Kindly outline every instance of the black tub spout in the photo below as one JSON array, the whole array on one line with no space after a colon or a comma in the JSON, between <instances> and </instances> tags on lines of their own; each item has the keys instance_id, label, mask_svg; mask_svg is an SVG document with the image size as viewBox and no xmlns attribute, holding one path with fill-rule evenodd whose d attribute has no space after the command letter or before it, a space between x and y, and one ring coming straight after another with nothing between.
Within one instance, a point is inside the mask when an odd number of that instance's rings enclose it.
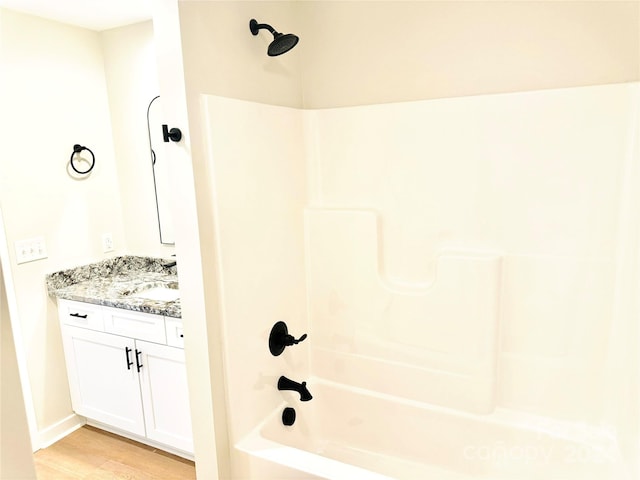
<instances>
[{"instance_id":1,"label":"black tub spout","mask_svg":"<svg viewBox=\"0 0 640 480\"><path fill-rule=\"evenodd\" d=\"M277 386L278 390L290 390L298 392L300 395L300 401L308 401L313 398L306 386L306 382L298 383L284 376L280 376Z\"/></svg>"}]
</instances>

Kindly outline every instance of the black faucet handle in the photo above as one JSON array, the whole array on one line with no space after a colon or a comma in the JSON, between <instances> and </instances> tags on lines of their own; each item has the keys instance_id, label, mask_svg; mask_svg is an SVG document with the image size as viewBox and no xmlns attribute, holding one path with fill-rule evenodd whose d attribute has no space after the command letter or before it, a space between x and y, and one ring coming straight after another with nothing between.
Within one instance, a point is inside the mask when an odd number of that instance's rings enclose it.
<instances>
[{"instance_id":1,"label":"black faucet handle","mask_svg":"<svg viewBox=\"0 0 640 480\"><path fill-rule=\"evenodd\" d=\"M297 339L288 333L288 328L285 322L279 321L272 328L269 338L269 349L272 355L277 356L281 354L287 346L291 346L299 343L303 341L307 338L307 334L303 334L299 339Z\"/></svg>"},{"instance_id":2,"label":"black faucet handle","mask_svg":"<svg viewBox=\"0 0 640 480\"><path fill-rule=\"evenodd\" d=\"M307 334L303 334L300 338L296 340L293 336L289 335L287 335L287 346L291 346L292 345L297 344L303 341L307 338Z\"/></svg>"}]
</instances>

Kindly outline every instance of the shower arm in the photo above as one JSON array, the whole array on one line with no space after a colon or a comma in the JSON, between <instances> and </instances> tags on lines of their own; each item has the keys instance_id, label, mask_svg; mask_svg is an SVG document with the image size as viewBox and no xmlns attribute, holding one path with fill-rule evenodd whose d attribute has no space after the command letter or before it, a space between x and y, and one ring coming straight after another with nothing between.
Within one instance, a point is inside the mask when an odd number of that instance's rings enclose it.
<instances>
[{"instance_id":1,"label":"shower arm","mask_svg":"<svg viewBox=\"0 0 640 480\"><path fill-rule=\"evenodd\" d=\"M266 29L270 32L275 36L279 33L273 27L268 24L260 24L256 22L258 21L252 20L250 23L250 27L252 35L257 35L259 30L262 29Z\"/></svg>"}]
</instances>

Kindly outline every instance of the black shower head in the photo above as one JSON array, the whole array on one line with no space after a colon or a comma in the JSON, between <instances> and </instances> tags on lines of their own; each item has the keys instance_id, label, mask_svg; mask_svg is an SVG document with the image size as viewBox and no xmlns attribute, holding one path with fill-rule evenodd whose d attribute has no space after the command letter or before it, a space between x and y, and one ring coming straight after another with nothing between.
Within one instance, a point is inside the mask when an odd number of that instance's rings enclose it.
<instances>
[{"instance_id":1,"label":"black shower head","mask_svg":"<svg viewBox=\"0 0 640 480\"><path fill-rule=\"evenodd\" d=\"M260 29L267 29L273 34L274 39L270 44L267 52L269 56L277 56L285 53L292 49L298 43L299 39L295 34L284 34L277 32L274 28L267 24L260 24L254 19L250 19L250 30L253 35L257 35Z\"/></svg>"}]
</instances>

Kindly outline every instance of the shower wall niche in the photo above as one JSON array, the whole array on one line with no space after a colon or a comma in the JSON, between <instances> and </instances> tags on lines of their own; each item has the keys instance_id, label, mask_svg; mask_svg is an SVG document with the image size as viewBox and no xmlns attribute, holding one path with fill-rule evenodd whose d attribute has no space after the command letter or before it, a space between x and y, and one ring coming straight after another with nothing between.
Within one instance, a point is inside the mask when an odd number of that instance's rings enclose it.
<instances>
[{"instance_id":1,"label":"shower wall niche","mask_svg":"<svg viewBox=\"0 0 640 480\"><path fill-rule=\"evenodd\" d=\"M231 431L234 442L243 436L282 400L274 385L281 373L299 380L314 376L393 396L477 414L488 414L501 409L556 421L600 424L615 393L604 386L610 352L626 347L609 341L612 330L624 331L632 320L614 316L622 186L632 149L634 100L638 84L610 85L307 111L208 96L205 102L217 228ZM293 331L310 333L307 341L276 358L269 355L267 341L271 325L283 319Z\"/></svg>"}]
</instances>

